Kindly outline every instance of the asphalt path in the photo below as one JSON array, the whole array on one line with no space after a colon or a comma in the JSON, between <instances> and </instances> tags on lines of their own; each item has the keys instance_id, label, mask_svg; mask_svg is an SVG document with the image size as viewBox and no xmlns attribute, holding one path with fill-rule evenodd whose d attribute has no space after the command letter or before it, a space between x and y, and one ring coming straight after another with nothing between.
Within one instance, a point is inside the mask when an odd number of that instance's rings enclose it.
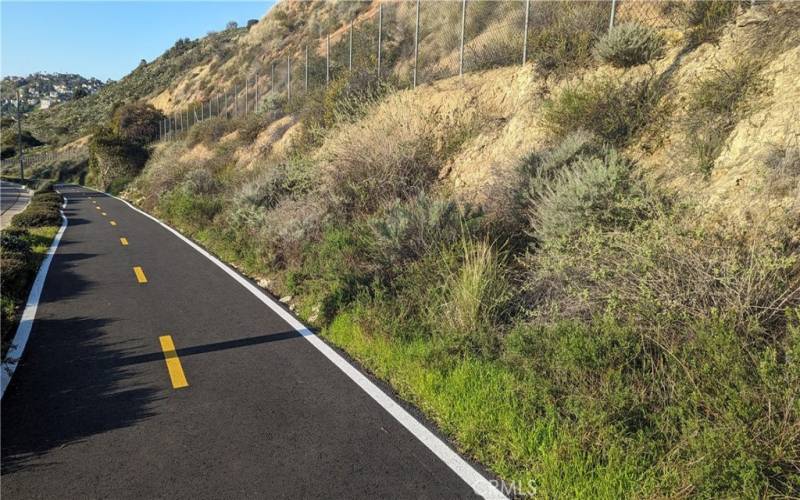
<instances>
[{"instance_id":1,"label":"asphalt path","mask_svg":"<svg viewBox=\"0 0 800 500\"><path fill-rule=\"evenodd\" d=\"M2 218L2 227L6 226L12 216L22 210L27 204L30 196L24 186L18 184L5 181L0 181L0 215Z\"/></svg>"},{"instance_id":2,"label":"asphalt path","mask_svg":"<svg viewBox=\"0 0 800 500\"><path fill-rule=\"evenodd\" d=\"M27 348L2 401L2 473L0 489L3 498L162 498L474 498L473 488L459 475L288 323L224 271L165 228L117 199L78 187L60 187L69 200L65 213L69 223L51 265Z\"/></svg>"}]
</instances>

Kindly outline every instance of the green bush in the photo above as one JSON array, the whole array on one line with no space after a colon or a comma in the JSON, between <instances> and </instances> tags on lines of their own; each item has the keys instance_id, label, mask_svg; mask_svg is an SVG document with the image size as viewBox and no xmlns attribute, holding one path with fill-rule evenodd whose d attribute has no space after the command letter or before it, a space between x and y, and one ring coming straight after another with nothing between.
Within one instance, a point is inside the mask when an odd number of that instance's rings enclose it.
<instances>
[{"instance_id":1,"label":"green bush","mask_svg":"<svg viewBox=\"0 0 800 500\"><path fill-rule=\"evenodd\" d=\"M658 32L651 28L635 22L629 22L616 25L597 41L593 49L594 56L602 62L625 68L643 64L662 55L665 42L663 38Z\"/></svg>"},{"instance_id":2,"label":"green bush","mask_svg":"<svg viewBox=\"0 0 800 500\"><path fill-rule=\"evenodd\" d=\"M216 143L223 137L236 129L236 121L219 116L214 116L194 125L189 129L186 141L190 147L200 143L207 145L211 145Z\"/></svg>"},{"instance_id":3,"label":"green bush","mask_svg":"<svg viewBox=\"0 0 800 500\"><path fill-rule=\"evenodd\" d=\"M32 251L28 232L26 229L14 227L10 227L1 231L0 232L0 251L5 252L22 255L25 258L29 257Z\"/></svg>"},{"instance_id":4,"label":"green bush","mask_svg":"<svg viewBox=\"0 0 800 500\"><path fill-rule=\"evenodd\" d=\"M201 229L210 223L214 218L222 209L222 204L218 197L198 195L194 195L184 190L176 190L164 196L160 203L159 209L190 229Z\"/></svg>"},{"instance_id":5,"label":"green bush","mask_svg":"<svg viewBox=\"0 0 800 500\"><path fill-rule=\"evenodd\" d=\"M371 253L373 258L387 275L391 275L406 262L420 258L430 251L444 246L448 246L461 239L469 230L468 225L474 217L469 208L463 209L453 200L432 198L424 192L404 202L397 201L380 214L372 218L369 224L371 230L372 246Z\"/></svg>"},{"instance_id":6,"label":"green bush","mask_svg":"<svg viewBox=\"0 0 800 500\"><path fill-rule=\"evenodd\" d=\"M160 124L164 120L165 116L151 104L138 101L123 104L115 108L112 114L111 125L114 134L125 140L138 144L143 145L158 139L160 130Z\"/></svg>"},{"instance_id":7,"label":"green bush","mask_svg":"<svg viewBox=\"0 0 800 500\"><path fill-rule=\"evenodd\" d=\"M579 157L567 168L560 171L546 189L533 190L530 194L529 220L532 234L541 242L557 242L568 239L592 226L609 230L628 230L657 213L658 201L649 191L644 181L634 173L634 164L623 157L612 148L599 157Z\"/></svg>"},{"instance_id":8,"label":"green bush","mask_svg":"<svg viewBox=\"0 0 800 500\"><path fill-rule=\"evenodd\" d=\"M2 265L2 273L0 276L0 286L2 286L4 295L10 292L16 292L21 289L28 280L32 272L24 255L17 253L4 251L0 258Z\"/></svg>"},{"instance_id":9,"label":"green bush","mask_svg":"<svg viewBox=\"0 0 800 500\"><path fill-rule=\"evenodd\" d=\"M12 217L11 225L17 227L23 227L61 226L61 216L57 205L49 204L37 204L32 202L24 211Z\"/></svg>"},{"instance_id":10,"label":"green bush","mask_svg":"<svg viewBox=\"0 0 800 500\"><path fill-rule=\"evenodd\" d=\"M115 134L109 129L103 129L96 132L89 141L89 170L88 177L92 184L102 190L107 190L114 180L120 178L131 178L136 176L144 167L149 155L144 146L135 140L131 140Z\"/></svg>"},{"instance_id":11,"label":"green bush","mask_svg":"<svg viewBox=\"0 0 800 500\"><path fill-rule=\"evenodd\" d=\"M546 103L544 110L545 121L556 135L561 136L576 130L587 130L616 146L624 145L651 120L659 100L657 86L650 78L640 80L615 82L608 80L589 83L564 89L559 95Z\"/></svg>"}]
</instances>

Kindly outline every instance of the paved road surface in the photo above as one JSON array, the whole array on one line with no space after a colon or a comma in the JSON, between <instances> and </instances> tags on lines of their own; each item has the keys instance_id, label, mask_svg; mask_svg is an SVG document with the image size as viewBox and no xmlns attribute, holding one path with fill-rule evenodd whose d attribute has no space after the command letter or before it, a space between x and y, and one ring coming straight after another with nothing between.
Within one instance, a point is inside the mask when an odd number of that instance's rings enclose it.
<instances>
[{"instance_id":1,"label":"paved road surface","mask_svg":"<svg viewBox=\"0 0 800 500\"><path fill-rule=\"evenodd\" d=\"M0 181L0 228L4 228L9 224L12 217L17 213L23 210L29 201L30 195L24 186L18 184L5 181Z\"/></svg>"},{"instance_id":2,"label":"paved road surface","mask_svg":"<svg viewBox=\"0 0 800 500\"><path fill-rule=\"evenodd\" d=\"M457 498L474 496L472 488L314 347L225 272L160 225L113 198L76 187L65 187L69 224L51 266L25 355L2 401L2 499L110 497L240 498L244 497L315 498ZM160 337L169 335L176 348L167 364ZM181 372L189 386L176 389L173 384L181 385Z\"/></svg>"}]
</instances>

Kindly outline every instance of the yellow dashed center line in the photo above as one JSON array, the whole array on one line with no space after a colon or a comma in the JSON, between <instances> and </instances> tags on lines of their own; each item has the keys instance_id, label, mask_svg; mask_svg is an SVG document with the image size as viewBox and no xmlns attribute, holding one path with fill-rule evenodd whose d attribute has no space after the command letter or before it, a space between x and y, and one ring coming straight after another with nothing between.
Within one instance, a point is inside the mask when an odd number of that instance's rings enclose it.
<instances>
[{"instance_id":1,"label":"yellow dashed center line","mask_svg":"<svg viewBox=\"0 0 800 500\"><path fill-rule=\"evenodd\" d=\"M101 212L101 215L106 216L107 216L107 213L105 212Z\"/></svg>"},{"instance_id":2,"label":"yellow dashed center line","mask_svg":"<svg viewBox=\"0 0 800 500\"><path fill-rule=\"evenodd\" d=\"M116 222L112 220L111 222L110 220L110 224L113 226L116 226L117 224Z\"/></svg>"},{"instance_id":3,"label":"yellow dashed center line","mask_svg":"<svg viewBox=\"0 0 800 500\"><path fill-rule=\"evenodd\" d=\"M172 339L170 335L159 336L159 339L173 388L177 389L189 386L187 381L178 356Z\"/></svg>"},{"instance_id":4,"label":"yellow dashed center line","mask_svg":"<svg viewBox=\"0 0 800 500\"><path fill-rule=\"evenodd\" d=\"M141 267L137 266L132 269L133 270L139 283L146 283L148 282L146 277Z\"/></svg>"},{"instance_id":5,"label":"yellow dashed center line","mask_svg":"<svg viewBox=\"0 0 800 500\"><path fill-rule=\"evenodd\" d=\"M124 246L128 246L128 241L125 237L121 237L120 240L121 244Z\"/></svg>"},{"instance_id":6,"label":"yellow dashed center line","mask_svg":"<svg viewBox=\"0 0 800 500\"><path fill-rule=\"evenodd\" d=\"M99 206L94 207L98 210L101 210L101 207Z\"/></svg>"}]
</instances>

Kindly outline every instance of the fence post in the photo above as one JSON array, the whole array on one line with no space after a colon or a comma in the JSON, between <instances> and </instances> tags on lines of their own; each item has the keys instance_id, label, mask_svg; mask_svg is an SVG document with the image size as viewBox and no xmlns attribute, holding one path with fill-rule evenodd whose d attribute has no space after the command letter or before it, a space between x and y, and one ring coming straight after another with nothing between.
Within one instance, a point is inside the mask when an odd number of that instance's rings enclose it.
<instances>
[{"instance_id":1,"label":"fence post","mask_svg":"<svg viewBox=\"0 0 800 500\"><path fill-rule=\"evenodd\" d=\"M349 49L348 70L352 72L352 54L353 46L352 48L353 40L353 22L351 18L349 33Z\"/></svg>"},{"instance_id":2,"label":"fence post","mask_svg":"<svg viewBox=\"0 0 800 500\"><path fill-rule=\"evenodd\" d=\"M254 112L258 114L259 102L259 76L258 72L256 72L255 79L255 95Z\"/></svg>"},{"instance_id":3,"label":"fence post","mask_svg":"<svg viewBox=\"0 0 800 500\"><path fill-rule=\"evenodd\" d=\"M247 115L249 110L248 101L248 79L245 75L244 101L244 112L245 116Z\"/></svg>"},{"instance_id":4,"label":"fence post","mask_svg":"<svg viewBox=\"0 0 800 500\"><path fill-rule=\"evenodd\" d=\"M217 105L217 117L219 117L220 113L220 96L218 93L216 97Z\"/></svg>"},{"instance_id":5,"label":"fence post","mask_svg":"<svg viewBox=\"0 0 800 500\"><path fill-rule=\"evenodd\" d=\"M227 119L228 118L229 110L228 96L228 92L226 91L224 95L225 119L226 118Z\"/></svg>"},{"instance_id":6,"label":"fence post","mask_svg":"<svg viewBox=\"0 0 800 500\"><path fill-rule=\"evenodd\" d=\"M308 45L306 45L305 48L305 59L304 80L304 90L307 94L308 88Z\"/></svg>"},{"instance_id":7,"label":"fence post","mask_svg":"<svg viewBox=\"0 0 800 500\"><path fill-rule=\"evenodd\" d=\"M609 26L609 30L613 28L614 27L615 17L615 13L617 0L611 0L611 12Z\"/></svg>"},{"instance_id":8,"label":"fence post","mask_svg":"<svg viewBox=\"0 0 800 500\"><path fill-rule=\"evenodd\" d=\"M462 0L462 6L461 29L460 39L459 66L459 76L463 76L464 56L464 50L465 28L465 22L466 6L467 0Z\"/></svg>"},{"instance_id":9,"label":"fence post","mask_svg":"<svg viewBox=\"0 0 800 500\"><path fill-rule=\"evenodd\" d=\"M237 86L234 82L234 92L233 96L234 104L234 117L237 117L239 114L238 90Z\"/></svg>"},{"instance_id":10,"label":"fence post","mask_svg":"<svg viewBox=\"0 0 800 500\"><path fill-rule=\"evenodd\" d=\"M413 79L413 88L415 88L417 83L418 61L418 52L419 30L419 22L420 4L420 0L416 0L416 19L415 24L414 47L414 56Z\"/></svg>"},{"instance_id":11,"label":"fence post","mask_svg":"<svg viewBox=\"0 0 800 500\"><path fill-rule=\"evenodd\" d=\"M330 34L328 34L326 40L326 87L328 86L330 78Z\"/></svg>"},{"instance_id":12,"label":"fence post","mask_svg":"<svg viewBox=\"0 0 800 500\"><path fill-rule=\"evenodd\" d=\"M524 65L527 61L528 36L529 17L530 7L530 0L525 0L525 15L524 34L523 51L522 64Z\"/></svg>"},{"instance_id":13,"label":"fence post","mask_svg":"<svg viewBox=\"0 0 800 500\"><path fill-rule=\"evenodd\" d=\"M22 123L21 116L21 111L20 106L21 102L20 93L18 88L16 92L17 101L16 106L17 128L17 145L21 180L25 180L24 173L23 146L22 145L22 131L21 127Z\"/></svg>"},{"instance_id":14,"label":"fence post","mask_svg":"<svg viewBox=\"0 0 800 500\"><path fill-rule=\"evenodd\" d=\"M382 33L382 8L383 4L379 3L378 28L377 51L377 77L380 78L381 74L381 55Z\"/></svg>"},{"instance_id":15,"label":"fence post","mask_svg":"<svg viewBox=\"0 0 800 500\"><path fill-rule=\"evenodd\" d=\"M290 56L287 56L287 102L290 101L291 97L291 67Z\"/></svg>"},{"instance_id":16,"label":"fence post","mask_svg":"<svg viewBox=\"0 0 800 500\"><path fill-rule=\"evenodd\" d=\"M271 64L271 93L274 94L275 90L275 64L274 60Z\"/></svg>"}]
</instances>

